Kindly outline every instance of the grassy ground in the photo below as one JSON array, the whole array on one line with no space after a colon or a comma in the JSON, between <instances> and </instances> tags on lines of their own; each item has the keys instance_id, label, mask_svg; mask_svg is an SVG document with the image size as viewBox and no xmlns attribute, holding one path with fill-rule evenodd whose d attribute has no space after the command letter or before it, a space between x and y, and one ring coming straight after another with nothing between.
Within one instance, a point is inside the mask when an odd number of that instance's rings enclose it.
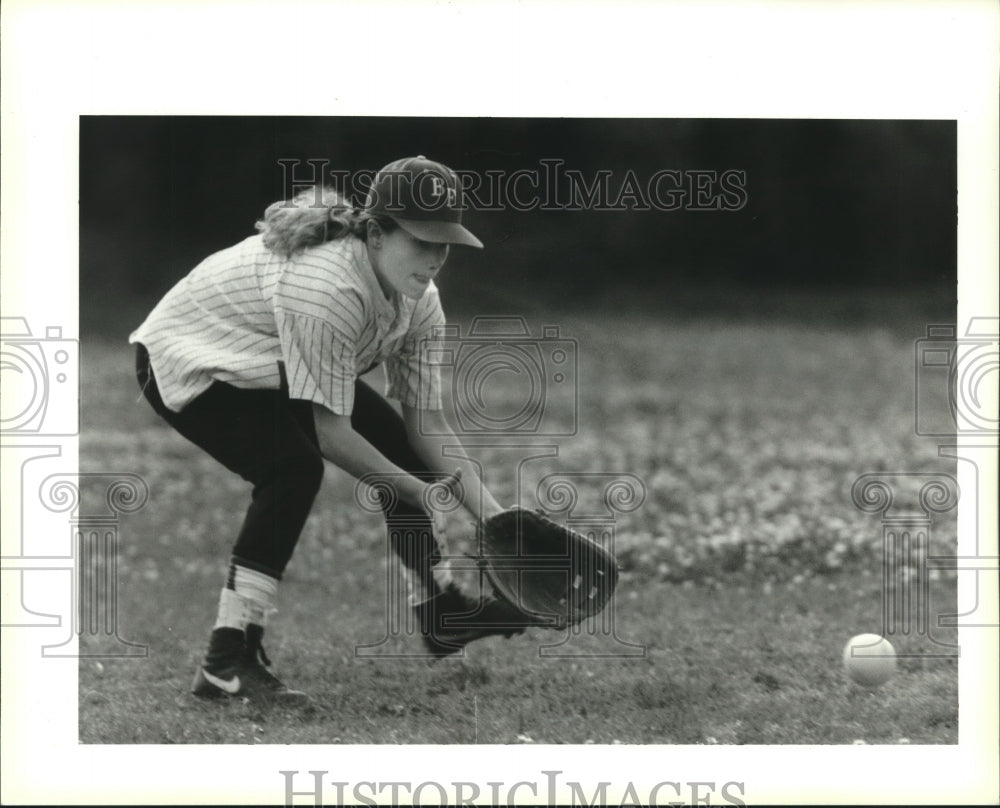
<instances>
[{"instance_id":1,"label":"grassy ground","mask_svg":"<svg viewBox=\"0 0 1000 808\"><path fill-rule=\"evenodd\" d=\"M80 737L88 743L834 743L955 743L957 739L957 666L952 660L929 657L930 640L914 634L893 638L903 655L896 679L873 693L849 683L840 665L841 649L852 634L881 631L880 520L852 506L849 486L868 471L952 472L933 445L913 435L913 340L920 336L877 328L696 320L673 324L638 316L602 321L562 318L563 333L580 341L580 431L560 443L560 454L516 478L501 448L478 449L501 501L530 497L539 478L549 471L631 472L646 485L645 504L616 523L616 548L624 569L614 609L614 635L593 623L561 649L578 656L540 656L560 635L536 629L521 638L478 641L462 658L435 662L404 656L358 658L353 649L386 635L384 529L379 518L353 504L353 482L332 467L286 577L266 647L282 676L313 695L309 708L293 711L240 701L205 704L187 694L211 622L230 544L248 498L247 488L162 425L137 396L127 346L105 340L83 341L81 470L138 472L150 485L150 504L121 523L120 634L151 649L147 659L80 661ZM932 611L954 610L955 582L944 576L930 582ZM954 511L933 525L936 550L954 546ZM403 655L419 649L417 637L392 634L382 650ZM955 639L936 629L939 642Z\"/></svg>"},{"instance_id":2,"label":"grassy ground","mask_svg":"<svg viewBox=\"0 0 1000 808\"><path fill-rule=\"evenodd\" d=\"M485 640L469 648L464 660L358 659L351 654L353 644L381 637L382 623L366 607L372 600L360 586L338 587L336 605L325 587L297 585L297 602L284 609L272 652L286 678L311 692L313 705L296 711L241 702L203 703L186 694L212 600L209 592L193 593L188 606L157 607L178 598L169 584L146 587L147 607L126 622L126 637L150 643L149 660L111 660L81 663L81 741L123 743L660 743L780 744L785 743L954 743L957 739L956 666L945 660L903 659L895 681L874 693L848 683L838 663L841 647L854 628L870 626L881 597L876 586L844 578L764 594L760 589L710 591L665 585L625 590L616 614L622 637L645 643L645 657L612 659L539 659L538 645L552 640L538 629L522 638ZM618 646L608 637L587 638L576 647L604 653ZM143 618L158 627L154 632L134 625ZM904 644L919 653L919 643Z\"/></svg>"}]
</instances>

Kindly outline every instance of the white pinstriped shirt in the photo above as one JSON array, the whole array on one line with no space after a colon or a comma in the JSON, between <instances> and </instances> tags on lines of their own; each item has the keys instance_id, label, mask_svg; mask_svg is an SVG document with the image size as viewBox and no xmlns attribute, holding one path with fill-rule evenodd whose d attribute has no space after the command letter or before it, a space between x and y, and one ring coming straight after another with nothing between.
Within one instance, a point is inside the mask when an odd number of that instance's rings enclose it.
<instances>
[{"instance_id":1,"label":"white pinstriped shirt","mask_svg":"<svg viewBox=\"0 0 1000 808\"><path fill-rule=\"evenodd\" d=\"M146 345L163 402L178 412L216 380L247 389L280 389L279 361L284 363L290 397L319 403L341 416L352 412L355 379L383 361L386 369L386 395L414 408L441 409L440 369L421 360L421 343L446 321L433 282L418 302L399 295L393 302L385 298L368 258L364 243L351 236L312 247L287 259L269 251L258 234L208 257L168 292L128 340Z\"/></svg>"}]
</instances>

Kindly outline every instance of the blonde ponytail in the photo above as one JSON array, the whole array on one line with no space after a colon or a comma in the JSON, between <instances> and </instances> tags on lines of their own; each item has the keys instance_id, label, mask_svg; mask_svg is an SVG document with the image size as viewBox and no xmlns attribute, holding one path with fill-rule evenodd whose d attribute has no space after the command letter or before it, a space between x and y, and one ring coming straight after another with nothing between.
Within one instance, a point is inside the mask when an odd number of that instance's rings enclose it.
<instances>
[{"instance_id":1,"label":"blonde ponytail","mask_svg":"<svg viewBox=\"0 0 1000 808\"><path fill-rule=\"evenodd\" d=\"M265 246L272 252L287 258L310 247L350 235L364 238L366 227L366 217L352 207L335 189L323 185L299 191L291 200L273 203L266 210L262 219L256 222L256 229L261 232Z\"/></svg>"}]
</instances>

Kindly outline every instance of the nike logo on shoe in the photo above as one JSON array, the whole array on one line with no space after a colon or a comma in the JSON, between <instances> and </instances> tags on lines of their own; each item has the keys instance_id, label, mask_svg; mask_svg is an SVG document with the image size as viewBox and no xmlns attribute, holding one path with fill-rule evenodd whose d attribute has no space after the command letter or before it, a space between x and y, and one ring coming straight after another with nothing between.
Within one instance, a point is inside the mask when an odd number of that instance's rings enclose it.
<instances>
[{"instance_id":1,"label":"nike logo on shoe","mask_svg":"<svg viewBox=\"0 0 1000 808\"><path fill-rule=\"evenodd\" d=\"M203 667L201 673L205 680L229 695L235 695L241 690L241 684L239 676L235 675L229 680L222 679L212 674Z\"/></svg>"}]
</instances>

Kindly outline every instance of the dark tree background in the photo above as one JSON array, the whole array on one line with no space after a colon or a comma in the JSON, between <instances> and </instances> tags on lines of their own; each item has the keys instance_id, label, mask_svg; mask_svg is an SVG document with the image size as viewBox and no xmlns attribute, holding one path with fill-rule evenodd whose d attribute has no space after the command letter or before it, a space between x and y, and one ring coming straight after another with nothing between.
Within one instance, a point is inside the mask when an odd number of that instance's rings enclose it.
<instances>
[{"instance_id":1,"label":"dark tree background","mask_svg":"<svg viewBox=\"0 0 1000 808\"><path fill-rule=\"evenodd\" d=\"M455 249L440 282L450 307L545 305L602 305L611 295L618 305L659 307L677 313L691 307L723 314L770 306L770 311L794 305L788 294L836 297L846 317L845 298L874 316L889 316L898 300L916 300L921 311L945 317L954 308L956 275L956 127L953 121L604 119L184 117L84 117L80 124L81 322L84 330L107 327L109 311L134 311L127 323L117 322L111 330L116 336L138 323L147 307L203 257L248 235L267 204L287 196L286 174L278 160L303 160L297 179L309 176L305 160L328 160L330 167L350 172L373 171L397 157L421 153L461 170L489 171L541 170L540 160L556 159L590 179L600 169L612 171L611 188L616 189L629 169L643 182L660 169L746 172L746 204L736 211L541 211L468 211L465 222L486 244L485 251Z\"/></svg>"}]
</instances>

